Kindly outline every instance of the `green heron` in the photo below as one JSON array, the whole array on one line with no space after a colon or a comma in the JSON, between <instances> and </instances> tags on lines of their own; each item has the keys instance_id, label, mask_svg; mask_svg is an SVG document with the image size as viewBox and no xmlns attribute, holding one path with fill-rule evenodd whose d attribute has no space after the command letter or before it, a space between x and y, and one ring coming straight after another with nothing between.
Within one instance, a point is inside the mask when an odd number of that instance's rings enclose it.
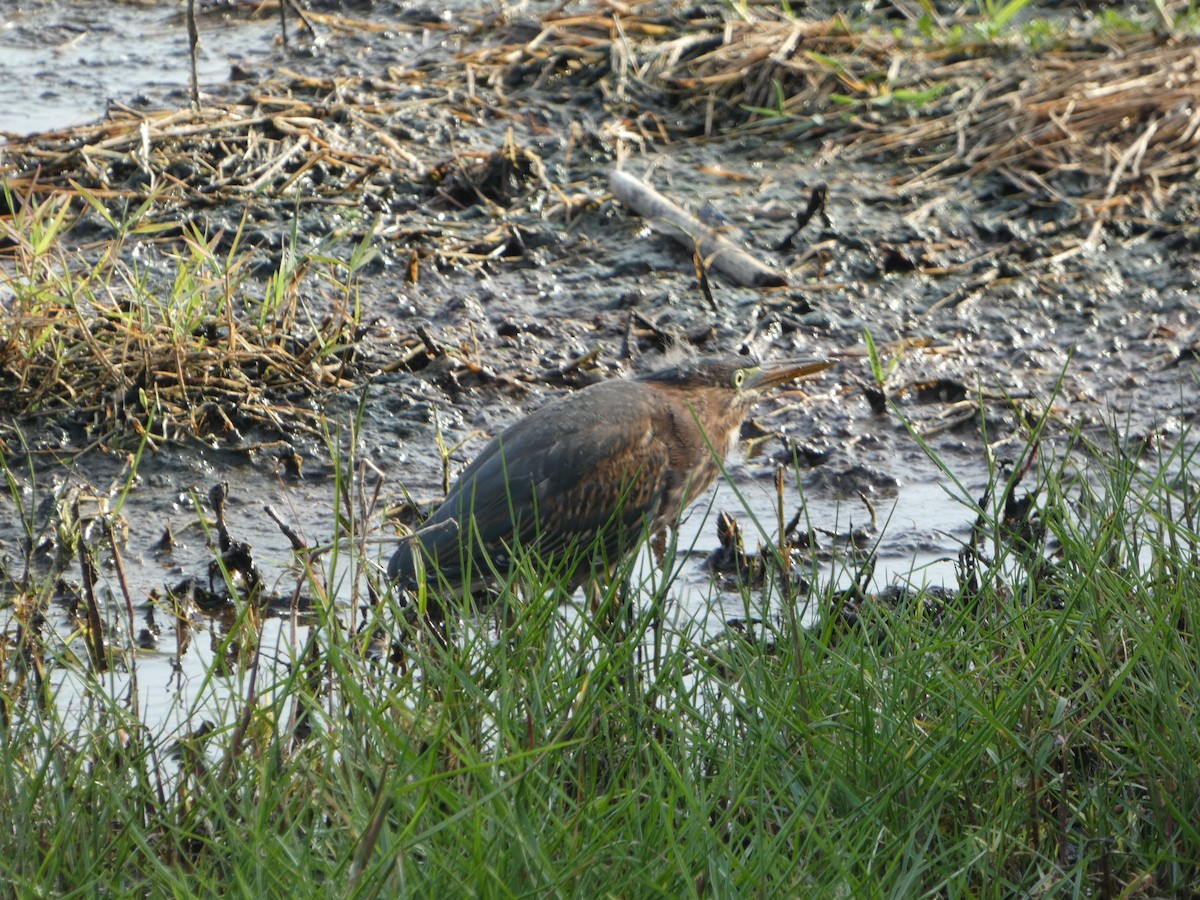
<instances>
[{"instance_id":1,"label":"green heron","mask_svg":"<svg viewBox=\"0 0 1200 900\"><path fill-rule=\"evenodd\" d=\"M517 548L535 551L542 559L572 561L573 555L594 551L593 562L610 569L647 534L660 536L715 479L721 462L734 445L748 410L765 389L831 367L828 360L792 361L761 368L746 357L699 358L643 376L599 383L546 404L497 435L462 473L443 502L422 527L390 560L387 574L403 588L415 587L424 569L456 590L484 588L508 567ZM589 579L595 569L579 565L568 578L571 591Z\"/></svg>"}]
</instances>

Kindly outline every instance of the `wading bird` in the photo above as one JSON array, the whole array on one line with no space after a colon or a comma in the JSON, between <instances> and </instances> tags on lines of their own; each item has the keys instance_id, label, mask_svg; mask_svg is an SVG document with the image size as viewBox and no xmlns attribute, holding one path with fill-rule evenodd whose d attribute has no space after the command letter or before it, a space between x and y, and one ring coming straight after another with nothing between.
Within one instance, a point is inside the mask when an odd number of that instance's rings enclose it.
<instances>
[{"instance_id":1,"label":"wading bird","mask_svg":"<svg viewBox=\"0 0 1200 900\"><path fill-rule=\"evenodd\" d=\"M685 507L708 488L737 439L747 411L767 388L824 370L835 363L827 360L789 361L762 368L745 356L699 358L642 376L599 383L548 403L498 434L460 476L445 499L420 530L391 557L387 573L401 588L412 589L427 574L432 587L440 580L455 591L481 589L505 574L519 548L566 566L569 590L610 570L648 534L657 537L676 524ZM441 620L444 608L430 593L430 615Z\"/></svg>"}]
</instances>

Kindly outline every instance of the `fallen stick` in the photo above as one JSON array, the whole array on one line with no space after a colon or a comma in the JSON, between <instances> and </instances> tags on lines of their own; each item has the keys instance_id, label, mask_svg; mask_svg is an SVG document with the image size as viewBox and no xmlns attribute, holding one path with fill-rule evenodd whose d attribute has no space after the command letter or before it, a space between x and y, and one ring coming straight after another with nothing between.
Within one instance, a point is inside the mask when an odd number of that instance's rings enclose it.
<instances>
[{"instance_id":1,"label":"fallen stick","mask_svg":"<svg viewBox=\"0 0 1200 900\"><path fill-rule=\"evenodd\" d=\"M786 277L780 272L762 263L703 223L694 215L640 180L618 169L613 169L609 175L609 187L612 194L623 204L645 218L658 220L666 225L667 233L690 250L698 252L706 267L717 269L741 285L755 287L778 287L787 285Z\"/></svg>"}]
</instances>

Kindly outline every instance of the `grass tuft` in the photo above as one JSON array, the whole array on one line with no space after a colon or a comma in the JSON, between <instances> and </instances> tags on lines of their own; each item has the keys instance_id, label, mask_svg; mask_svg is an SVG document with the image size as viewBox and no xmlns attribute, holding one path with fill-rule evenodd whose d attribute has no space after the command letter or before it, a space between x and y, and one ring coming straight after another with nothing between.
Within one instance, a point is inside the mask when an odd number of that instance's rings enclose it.
<instances>
[{"instance_id":1,"label":"grass tuft","mask_svg":"<svg viewBox=\"0 0 1200 900\"><path fill-rule=\"evenodd\" d=\"M338 260L322 247L300 254L292 240L262 297L243 301L252 253L240 250L241 234L208 236L195 225L184 225L171 267L175 274L167 284L150 265L140 265L138 252L122 255L126 239L153 233L158 226L142 222L152 198L121 220L84 191L88 206L101 213L116 235L96 261L76 258L63 249L63 237L77 215L69 195L15 197L8 189L3 200L15 213L11 219L0 218L0 238L8 244L0 285L12 294L0 330L0 382L4 413L10 416L62 417L87 433L90 447L135 447L148 439L152 448L196 437L206 441L238 442L252 429L286 437L296 429L318 436L318 414L295 400L297 393L309 396L349 386L356 355L355 338L360 319L356 274L369 258L367 238L351 251L349 260ZM318 315L302 302L299 285L308 267L323 267L328 311Z\"/></svg>"}]
</instances>

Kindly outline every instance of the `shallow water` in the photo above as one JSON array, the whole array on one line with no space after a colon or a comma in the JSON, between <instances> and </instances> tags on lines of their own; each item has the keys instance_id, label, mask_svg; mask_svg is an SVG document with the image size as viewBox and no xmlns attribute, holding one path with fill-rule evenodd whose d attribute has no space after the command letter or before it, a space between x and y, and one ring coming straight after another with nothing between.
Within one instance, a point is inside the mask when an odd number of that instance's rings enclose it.
<instances>
[{"instance_id":1,"label":"shallow water","mask_svg":"<svg viewBox=\"0 0 1200 900\"><path fill-rule=\"evenodd\" d=\"M217 665L221 648L241 610L231 606L209 613L187 606L186 621L178 622L164 590L189 575L204 579L213 553L213 526L202 527L195 500L207 520L212 514L206 500L209 485L219 478L230 482L228 514L233 539L249 541L270 593L289 597L299 577L288 542L263 508L269 504L313 546L330 543L335 510L332 479L317 477L296 483L268 477L257 467L229 466L220 454L163 454L147 457L123 515L128 523L129 540L122 548L122 562L133 596L138 708L147 727L167 733L192 730L204 721L221 722L239 711L235 699L245 695L249 674L243 667ZM726 619L777 615L759 591L751 593L751 610L742 591L718 588L705 566L706 555L716 548L716 510L731 511L743 526L748 550L762 541L751 519L757 519L774 539L777 500L772 478L750 477L750 471L762 467L734 462L729 471L738 488L724 480L691 507L680 526L678 571L669 592L670 618L678 632L710 637L722 631ZM916 586L954 584L954 569L945 551L966 538L973 516L923 473L893 497L876 500L879 529L874 589L898 582ZM821 583L844 588L855 578L854 565L834 537L870 521L860 500L808 497L805 502L810 527L830 534L818 542L833 554L810 564ZM305 619L282 612L269 615L262 624L260 692L287 674L309 635ZM65 664L48 666L57 705L69 717L84 709L97 685L89 674L83 642L76 636L67 646L57 646ZM129 618L112 560L101 567L101 588L110 641L123 648L131 642ZM346 556L329 580L341 619L349 626L356 620ZM11 577L20 577L19 540L10 520L0 527L0 549ZM99 677L106 696L131 697L131 673L121 667ZM94 483L120 485L120 471L110 460L96 456L87 468ZM75 629L64 605L53 604L47 614L57 634L66 639ZM41 494L62 487L59 471L24 496L35 507ZM788 517L800 506L800 492L789 482L783 500ZM170 552L153 549L169 522L177 542ZM12 608L0 608L0 632L11 633L16 625ZM643 550L634 576L650 579L651 553ZM813 601L804 614L813 623L823 610ZM385 565L393 545L380 544L377 559ZM982 485L982 471L963 478L968 485ZM78 564L72 564L65 576L77 580ZM327 553L319 565L333 565ZM160 599L146 598L155 589Z\"/></svg>"},{"instance_id":2,"label":"shallow water","mask_svg":"<svg viewBox=\"0 0 1200 900\"><path fill-rule=\"evenodd\" d=\"M0 107L0 132L27 134L91 122L102 115L110 102L132 103L148 89L186 88L190 79L186 28L179 4L80 3L51 1L0 5L0 83L5 84L5 101ZM201 41L197 58L197 74L202 85L227 80L233 63L269 55L277 25L270 21L235 20L216 14L200 18Z\"/></svg>"}]
</instances>

